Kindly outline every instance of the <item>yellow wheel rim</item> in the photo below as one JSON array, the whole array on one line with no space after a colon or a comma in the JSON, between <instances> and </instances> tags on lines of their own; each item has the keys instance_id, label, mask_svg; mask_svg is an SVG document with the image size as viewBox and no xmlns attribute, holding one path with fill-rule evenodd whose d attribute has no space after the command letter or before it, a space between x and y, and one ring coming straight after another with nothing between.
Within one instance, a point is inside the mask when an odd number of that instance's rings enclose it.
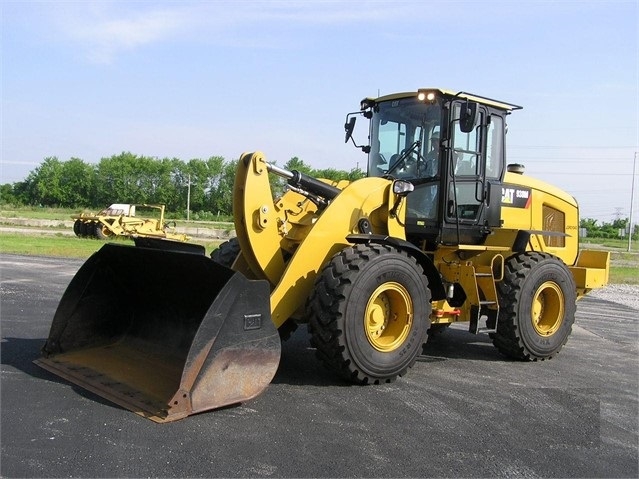
<instances>
[{"instance_id":1,"label":"yellow wheel rim","mask_svg":"<svg viewBox=\"0 0 639 479\"><path fill-rule=\"evenodd\" d=\"M392 352L401 346L409 335L413 319L413 305L410 295L404 286L395 282L388 282L379 286L370 297L365 310L364 327L367 339L376 350L383 352Z\"/></svg>"},{"instance_id":2,"label":"yellow wheel rim","mask_svg":"<svg viewBox=\"0 0 639 479\"><path fill-rule=\"evenodd\" d=\"M533 299L532 308L532 323L535 330L540 336L551 336L559 329L563 321L565 308L564 297L560 287L554 282L549 281L542 284L537 291Z\"/></svg>"}]
</instances>

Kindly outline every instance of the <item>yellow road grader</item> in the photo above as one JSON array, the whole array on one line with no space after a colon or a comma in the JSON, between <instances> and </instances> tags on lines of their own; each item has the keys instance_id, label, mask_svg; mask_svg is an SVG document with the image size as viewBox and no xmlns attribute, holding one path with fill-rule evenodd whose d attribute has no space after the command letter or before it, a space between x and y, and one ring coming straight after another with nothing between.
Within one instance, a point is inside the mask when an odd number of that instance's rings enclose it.
<instances>
[{"instance_id":1,"label":"yellow road grader","mask_svg":"<svg viewBox=\"0 0 639 479\"><path fill-rule=\"evenodd\" d=\"M527 361L545 360L557 354L570 336L578 298L607 283L609 266L608 252L579 250L577 201L562 190L524 175L522 165L507 165L505 153L506 116L521 107L472 94L436 89L422 90L364 99L358 112L347 114L346 141L351 140L358 115L369 121L369 144L360 147L368 157L368 176L356 181L334 183L277 167L258 152L243 154L239 160L234 189L235 239L223 244L210 258L196 245L138 237L135 246L106 244L80 268L60 301L39 365L118 404L158 422L173 421L195 413L249 400L265 389L278 369L282 340L300 323L306 323L319 359L342 378L362 385L392 382L412 367L429 335L455 322L467 322L471 334L487 333L504 356ZM273 200L272 178L285 178L289 190Z\"/></svg>"}]
</instances>

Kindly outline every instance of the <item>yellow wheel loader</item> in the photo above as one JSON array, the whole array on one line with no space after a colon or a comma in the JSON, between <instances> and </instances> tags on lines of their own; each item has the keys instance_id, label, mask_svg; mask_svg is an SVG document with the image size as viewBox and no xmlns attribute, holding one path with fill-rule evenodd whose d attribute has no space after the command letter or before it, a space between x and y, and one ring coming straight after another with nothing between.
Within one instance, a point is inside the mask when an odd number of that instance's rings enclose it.
<instances>
[{"instance_id":1,"label":"yellow wheel loader","mask_svg":"<svg viewBox=\"0 0 639 479\"><path fill-rule=\"evenodd\" d=\"M246 153L239 159L234 188L234 214L237 236L209 257L196 245L138 237L134 246L107 244L82 266L61 299L38 365L157 422L172 421L199 412L245 401L259 394L275 375L280 359L280 342L300 323L306 323L319 359L343 378L359 384L385 383L405 374L420 354L429 334L456 322L467 322L471 334L487 333L504 356L524 360L543 360L554 356L567 341L573 324L577 299L608 282L609 253L579 250L577 201L562 190L524 175L522 165L507 165L505 154L506 117L519 106L471 94L433 88L362 100L360 111L346 115L346 141L352 140L357 115L369 121L369 145L359 146L368 157L368 177L356 181L333 183L271 165L260 152ZM276 177L285 178L289 190L274 200L270 183Z\"/></svg>"}]
</instances>

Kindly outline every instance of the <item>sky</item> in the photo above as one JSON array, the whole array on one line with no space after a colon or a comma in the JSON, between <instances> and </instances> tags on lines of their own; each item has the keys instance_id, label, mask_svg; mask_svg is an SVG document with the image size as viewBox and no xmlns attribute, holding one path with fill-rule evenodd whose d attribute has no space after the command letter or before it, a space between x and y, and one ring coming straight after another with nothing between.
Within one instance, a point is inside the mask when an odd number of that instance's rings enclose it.
<instances>
[{"instance_id":1,"label":"sky","mask_svg":"<svg viewBox=\"0 0 639 479\"><path fill-rule=\"evenodd\" d=\"M579 201L581 217L609 222L632 215L635 225L639 216L639 0L437 1L202 0L198 1L0 1L1 53L0 183L22 182L45 158L56 157L63 162L75 157L91 163L124 152L160 158L206 159L214 155L236 160L242 152L259 150L280 166L295 156L314 168L365 169L366 155L343 140L345 115L358 110L361 98L430 87L465 91L525 107L508 117L507 162L525 164L527 173L564 189ZM354 135L359 144L367 142L365 122L360 120Z\"/></svg>"}]
</instances>

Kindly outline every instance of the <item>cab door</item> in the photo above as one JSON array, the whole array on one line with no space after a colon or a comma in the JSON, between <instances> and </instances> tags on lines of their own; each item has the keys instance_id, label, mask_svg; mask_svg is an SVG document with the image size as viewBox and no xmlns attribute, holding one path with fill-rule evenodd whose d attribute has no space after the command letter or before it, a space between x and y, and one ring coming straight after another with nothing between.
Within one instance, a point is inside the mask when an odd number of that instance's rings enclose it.
<instances>
[{"instance_id":1,"label":"cab door","mask_svg":"<svg viewBox=\"0 0 639 479\"><path fill-rule=\"evenodd\" d=\"M461 131L459 118L462 104L465 100L453 102L451 109L451 115L449 151L450 159L446 182L444 218L442 239L446 243L459 243L482 244L491 226L498 226L500 221L499 200L501 191L500 180L503 174L503 121L498 115L495 122L485 106L479 106L476 126L469 132Z\"/></svg>"}]
</instances>

